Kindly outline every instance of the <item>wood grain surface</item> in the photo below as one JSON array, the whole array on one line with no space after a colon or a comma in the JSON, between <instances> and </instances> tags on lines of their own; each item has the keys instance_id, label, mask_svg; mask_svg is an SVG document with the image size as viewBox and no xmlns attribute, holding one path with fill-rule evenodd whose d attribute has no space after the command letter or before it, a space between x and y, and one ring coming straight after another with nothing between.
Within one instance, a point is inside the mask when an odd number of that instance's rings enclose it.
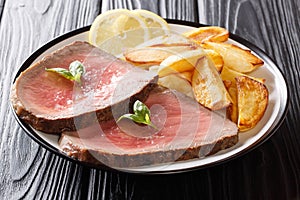
<instances>
[{"instance_id":1,"label":"wood grain surface","mask_svg":"<svg viewBox=\"0 0 300 200\"><path fill-rule=\"evenodd\" d=\"M197 1L165 0L66 0L62 1L58 0L0 0L0 92L0 199L250 199L290 199L295 200L300 199L300 125L298 121L300 113L300 92L299 88L300 74L300 21L300 0L255 0L201 0ZM72 163L55 155L41 147L25 134L14 119L9 103L9 97L12 80L17 70L25 60L29 56L38 48L52 39L69 31L91 24L94 18L100 13L113 8L126 8L130 9L141 8L150 10L166 18L199 22L205 24L222 26L255 44L269 54L283 72L290 90L290 105L286 119L282 125L270 139L260 146L247 154L228 162L209 168L181 174L149 176L127 174L91 169Z\"/></svg>"}]
</instances>

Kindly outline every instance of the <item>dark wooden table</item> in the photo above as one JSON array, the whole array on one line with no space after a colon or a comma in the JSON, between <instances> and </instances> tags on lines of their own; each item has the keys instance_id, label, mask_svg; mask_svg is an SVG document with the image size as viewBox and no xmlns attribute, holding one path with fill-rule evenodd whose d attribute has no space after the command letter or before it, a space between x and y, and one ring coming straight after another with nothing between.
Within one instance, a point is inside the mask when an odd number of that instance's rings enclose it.
<instances>
[{"instance_id":1,"label":"dark wooden table","mask_svg":"<svg viewBox=\"0 0 300 200\"><path fill-rule=\"evenodd\" d=\"M300 199L300 126L299 120L300 112L300 91L299 87L300 75L300 0L193 0L120 0L116 1L110 0L40 0L27 1L23 0L0 0L0 47L1 51L0 80L0 119L0 199L250 199L288 199L295 200ZM206 169L180 174L150 176L136 175L89 169L70 162L53 154L40 146L25 134L15 120L9 105L9 96L11 84L14 75L26 58L40 46L56 37L74 29L91 24L94 18L103 11L116 8L144 8L155 12L165 18L186 20L221 26L253 43L265 51L276 62L286 78L290 93L290 105L287 116L282 125L271 138L254 150L242 156L228 162Z\"/></svg>"}]
</instances>

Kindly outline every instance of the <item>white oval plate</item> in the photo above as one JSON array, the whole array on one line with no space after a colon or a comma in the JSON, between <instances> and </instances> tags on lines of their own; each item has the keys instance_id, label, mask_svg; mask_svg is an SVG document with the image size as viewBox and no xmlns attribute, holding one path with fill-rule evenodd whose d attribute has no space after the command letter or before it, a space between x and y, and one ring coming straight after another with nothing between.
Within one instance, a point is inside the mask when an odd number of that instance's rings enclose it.
<instances>
[{"instance_id":1,"label":"white oval plate","mask_svg":"<svg viewBox=\"0 0 300 200\"><path fill-rule=\"evenodd\" d=\"M269 91L269 103L266 112L261 120L254 129L252 129L239 135L239 142L231 148L220 151L213 155L208 156L204 158L177 162L170 164L163 164L154 166L150 166L131 168L123 168L118 170L134 173L171 173L187 171L215 165L231 159L241 155L256 147L272 135L280 125L284 118L287 111L288 99L288 90L285 79L276 64L261 50L252 44L241 38L231 33L229 42L250 50L264 61L264 65L251 74L256 77L262 77L266 79L266 85ZM84 27L58 37L46 44L31 55L23 64L16 75L14 81L20 74L23 71L32 64L40 60L46 55L74 41L87 41L89 27ZM16 119L29 136L45 148L69 160L95 168L103 168L103 166L91 166L69 157L62 152L58 144L59 136L44 133L33 129L20 119L18 117L14 111ZM168 20L172 31L179 33L182 33L203 25L191 22L172 20Z\"/></svg>"}]
</instances>

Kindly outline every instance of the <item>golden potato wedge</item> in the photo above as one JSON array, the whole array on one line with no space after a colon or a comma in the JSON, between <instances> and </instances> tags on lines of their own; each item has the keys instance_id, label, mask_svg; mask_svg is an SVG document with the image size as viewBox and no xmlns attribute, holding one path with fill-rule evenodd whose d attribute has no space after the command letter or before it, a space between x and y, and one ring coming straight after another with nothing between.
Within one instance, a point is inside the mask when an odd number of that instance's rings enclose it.
<instances>
[{"instance_id":1,"label":"golden potato wedge","mask_svg":"<svg viewBox=\"0 0 300 200\"><path fill-rule=\"evenodd\" d=\"M193 73L192 71L187 71L187 72L172 74L162 77L158 79L158 84L168 88L174 89L191 97L194 98L193 89L192 91L191 81ZM148 70L157 73L159 66L151 66Z\"/></svg>"},{"instance_id":2,"label":"golden potato wedge","mask_svg":"<svg viewBox=\"0 0 300 200\"><path fill-rule=\"evenodd\" d=\"M163 49L147 47L143 47L145 48L132 49L125 51L123 54L126 60L127 61L135 65L158 65L169 56L173 55L172 52L167 51Z\"/></svg>"},{"instance_id":3,"label":"golden potato wedge","mask_svg":"<svg viewBox=\"0 0 300 200\"><path fill-rule=\"evenodd\" d=\"M232 102L233 103L229 105L227 109L228 117L232 122L237 123L238 116L237 99L237 89L236 84L229 80L223 80L223 82L231 98Z\"/></svg>"},{"instance_id":4,"label":"golden potato wedge","mask_svg":"<svg viewBox=\"0 0 300 200\"><path fill-rule=\"evenodd\" d=\"M200 46L196 46L192 44L188 43L167 43L165 44L157 44L149 46L137 48L129 49L123 53L125 60L137 66L147 66L158 65L164 60L168 57L172 55L177 54L181 52L190 50L194 50L198 48L202 48Z\"/></svg>"},{"instance_id":5,"label":"golden potato wedge","mask_svg":"<svg viewBox=\"0 0 300 200\"><path fill-rule=\"evenodd\" d=\"M200 48L200 46L198 45L196 45L192 43L157 43L159 44L154 44L149 46L149 47L156 48L161 48L172 51L179 52L185 51L188 50L194 50Z\"/></svg>"},{"instance_id":6,"label":"golden potato wedge","mask_svg":"<svg viewBox=\"0 0 300 200\"><path fill-rule=\"evenodd\" d=\"M190 83L192 82L192 78L194 70L193 72L193 70L191 71L187 71L179 73L177 72L173 74L175 75L186 80ZM154 66L149 67L149 71L151 71L157 73L158 73L158 70L160 66L156 65L152 65Z\"/></svg>"},{"instance_id":7,"label":"golden potato wedge","mask_svg":"<svg viewBox=\"0 0 300 200\"><path fill-rule=\"evenodd\" d=\"M186 80L190 83L192 82L192 78L194 71L194 70L190 71L187 71L176 74L177 75L182 78Z\"/></svg>"},{"instance_id":8,"label":"golden potato wedge","mask_svg":"<svg viewBox=\"0 0 300 200\"><path fill-rule=\"evenodd\" d=\"M264 78L258 78L247 75L230 69L228 67L224 66L222 71L221 73L221 77L228 92L229 93L232 100L232 104L227 108L229 118L234 122L237 123L238 115L237 97L237 93L236 78L238 77L245 76L252 79L264 84L265 80Z\"/></svg>"},{"instance_id":9,"label":"golden potato wedge","mask_svg":"<svg viewBox=\"0 0 300 200\"><path fill-rule=\"evenodd\" d=\"M236 71L231 69L226 66L224 66L220 75L223 81L228 80L235 84L235 78L241 76L246 76L259 82L264 83L265 83L265 79L263 78L259 78L255 77L242 73Z\"/></svg>"},{"instance_id":10,"label":"golden potato wedge","mask_svg":"<svg viewBox=\"0 0 300 200\"><path fill-rule=\"evenodd\" d=\"M157 49L166 51L171 53L172 55L187 51L199 49L202 49L202 47L198 45L191 43L159 43L157 44L153 44L147 47L148 48L153 49Z\"/></svg>"},{"instance_id":11,"label":"golden potato wedge","mask_svg":"<svg viewBox=\"0 0 300 200\"><path fill-rule=\"evenodd\" d=\"M237 124L240 131L246 131L254 127L260 121L264 114L268 104L268 91L267 87L263 84L255 80L245 76L241 76L236 78L237 92L238 115L238 120Z\"/></svg>"},{"instance_id":12,"label":"golden potato wedge","mask_svg":"<svg viewBox=\"0 0 300 200\"><path fill-rule=\"evenodd\" d=\"M199 103L208 108L212 110L218 110L227 107L231 104L231 99L216 69L211 60L206 57L201 57L203 58L199 59L195 67L194 73L192 79L192 86L195 98Z\"/></svg>"},{"instance_id":13,"label":"golden potato wedge","mask_svg":"<svg viewBox=\"0 0 300 200\"><path fill-rule=\"evenodd\" d=\"M154 72L158 74L158 70L160 66L158 65L152 65L154 66L150 66L148 70Z\"/></svg>"},{"instance_id":14,"label":"golden potato wedge","mask_svg":"<svg viewBox=\"0 0 300 200\"><path fill-rule=\"evenodd\" d=\"M243 49L235 45L231 44L224 43L208 42L204 42L201 46L206 49L212 49L219 53L223 58L224 62L224 65L234 70L239 72L244 73L250 72L263 65L264 63L261 59L256 56L252 54L250 50Z\"/></svg>"},{"instance_id":15,"label":"golden potato wedge","mask_svg":"<svg viewBox=\"0 0 300 200\"><path fill-rule=\"evenodd\" d=\"M232 86L232 82L229 80L223 80L223 83L226 89L227 89Z\"/></svg>"},{"instance_id":16,"label":"golden potato wedge","mask_svg":"<svg viewBox=\"0 0 300 200\"><path fill-rule=\"evenodd\" d=\"M174 89L184 94L193 98L194 98L194 95L191 84L187 80L182 78L176 74L170 74L170 75L163 77L159 78L158 80L158 84L171 89Z\"/></svg>"},{"instance_id":17,"label":"golden potato wedge","mask_svg":"<svg viewBox=\"0 0 300 200\"><path fill-rule=\"evenodd\" d=\"M195 50L185 51L179 54L173 55L170 56L160 63L160 68L159 66L158 73L159 77L167 76L167 75L175 73L180 73L188 71L191 71L195 69L195 65L198 59L206 56L203 50L202 49L199 49Z\"/></svg>"},{"instance_id":18,"label":"golden potato wedge","mask_svg":"<svg viewBox=\"0 0 300 200\"><path fill-rule=\"evenodd\" d=\"M194 30L183 33L184 36L191 39L193 41L198 44L200 44L204 42L205 41L220 42L224 42L228 40L229 36L229 32L225 29L221 27L213 26L209 26L207 27L201 27Z\"/></svg>"},{"instance_id":19,"label":"golden potato wedge","mask_svg":"<svg viewBox=\"0 0 300 200\"><path fill-rule=\"evenodd\" d=\"M220 73L222 70L224 63L223 59L221 55L215 51L211 49L204 49L204 50L209 57L211 59L215 66L218 72Z\"/></svg>"}]
</instances>

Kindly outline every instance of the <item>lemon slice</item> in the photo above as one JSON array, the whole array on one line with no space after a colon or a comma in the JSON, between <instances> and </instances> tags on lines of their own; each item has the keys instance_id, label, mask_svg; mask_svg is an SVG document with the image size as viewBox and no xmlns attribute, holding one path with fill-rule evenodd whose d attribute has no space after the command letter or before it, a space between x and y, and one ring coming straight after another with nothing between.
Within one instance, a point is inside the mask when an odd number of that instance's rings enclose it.
<instances>
[{"instance_id":1,"label":"lemon slice","mask_svg":"<svg viewBox=\"0 0 300 200\"><path fill-rule=\"evenodd\" d=\"M170 32L170 28L168 24L163 18L156 14L147 10L139 9L138 9L131 11L139 15L143 18L146 23L147 27L150 28L150 37L152 38L157 37L163 35L169 34Z\"/></svg>"},{"instance_id":2,"label":"lemon slice","mask_svg":"<svg viewBox=\"0 0 300 200\"><path fill-rule=\"evenodd\" d=\"M94 45L106 51L115 55L122 53L122 49L127 48L131 48L148 40L149 40L149 31L147 27L146 23L143 18L139 15L126 9L116 9L114 10L110 10L97 16L91 26L89 33L89 42Z\"/></svg>"}]
</instances>

